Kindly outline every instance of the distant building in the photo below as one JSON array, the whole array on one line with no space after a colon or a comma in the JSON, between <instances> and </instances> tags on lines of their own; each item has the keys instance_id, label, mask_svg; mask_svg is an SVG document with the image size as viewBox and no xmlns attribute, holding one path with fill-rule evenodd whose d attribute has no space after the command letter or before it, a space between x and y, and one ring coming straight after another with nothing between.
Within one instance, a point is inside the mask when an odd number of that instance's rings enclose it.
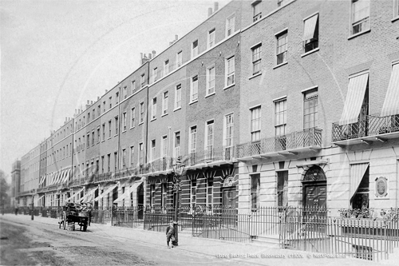
<instances>
[{"instance_id":1,"label":"distant building","mask_svg":"<svg viewBox=\"0 0 399 266\"><path fill-rule=\"evenodd\" d=\"M11 180L10 197L11 201L10 204L11 206L15 206L18 204L18 200L20 189L20 184L21 164L20 160L16 160L12 165Z\"/></svg>"},{"instance_id":2,"label":"distant building","mask_svg":"<svg viewBox=\"0 0 399 266\"><path fill-rule=\"evenodd\" d=\"M220 208L237 210L241 213L250 213L262 207L294 206L327 208L336 215L340 208L382 208L398 206L399 94L398 1L308 1L294 0L256 1L232 1L219 10L217 3L206 20L181 38L176 37L162 53L142 54L139 67L115 86L80 109L44 142L22 157L19 201L24 207L34 199L36 206L59 206L68 201L90 201L97 208L145 208L157 213L172 210L177 204L188 213L201 210L211 212ZM178 187L175 176L179 165L185 167Z\"/></svg>"}]
</instances>

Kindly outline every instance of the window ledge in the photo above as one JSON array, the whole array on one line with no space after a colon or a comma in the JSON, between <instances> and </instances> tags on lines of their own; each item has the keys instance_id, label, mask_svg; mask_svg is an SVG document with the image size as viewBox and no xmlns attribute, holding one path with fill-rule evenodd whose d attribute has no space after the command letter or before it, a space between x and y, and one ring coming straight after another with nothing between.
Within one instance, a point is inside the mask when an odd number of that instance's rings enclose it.
<instances>
[{"instance_id":1,"label":"window ledge","mask_svg":"<svg viewBox=\"0 0 399 266\"><path fill-rule=\"evenodd\" d=\"M233 84L231 84L223 88L225 89L222 90L226 90L236 85L235 84L234 82Z\"/></svg>"},{"instance_id":2,"label":"window ledge","mask_svg":"<svg viewBox=\"0 0 399 266\"><path fill-rule=\"evenodd\" d=\"M216 94L215 93L214 91L213 93L209 94L208 94L204 97L207 98Z\"/></svg>"},{"instance_id":3,"label":"window ledge","mask_svg":"<svg viewBox=\"0 0 399 266\"><path fill-rule=\"evenodd\" d=\"M288 61L284 62L273 67L273 69L276 69L283 66L288 64Z\"/></svg>"},{"instance_id":4,"label":"window ledge","mask_svg":"<svg viewBox=\"0 0 399 266\"><path fill-rule=\"evenodd\" d=\"M167 114L169 113L165 113L160 116L162 117L169 115Z\"/></svg>"},{"instance_id":5,"label":"window ledge","mask_svg":"<svg viewBox=\"0 0 399 266\"><path fill-rule=\"evenodd\" d=\"M301 55L301 57L304 57L308 55L319 51L319 47L317 48L316 48Z\"/></svg>"},{"instance_id":6,"label":"window ledge","mask_svg":"<svg viewBox=\"0 0 399 266\"><path fill-rule=\"evenodd\" d=\"M182 109L181 108L181 107L178 107L173 110L174 112Z\"/></svg>"},{"instance_id":7,"label":"window ledge","mask_svg":"<svg viewBox=\"0 0 399 266\"><path fill-rule=\"evenodd\" d=\"M144 124L144 122L141 122L137 125L141 126L140 125Z\"/></svg>"},{"instance_id":8,"label":"window ledge","mask_svg":"<svg viewBox=\"0 0 399 266\"><path fill-rule=\"evenodd\" d=\"M155 118L151 118L150 122L152 122L152 121L156 120L156 116Z\"/></svg>"},{"instance_id":9,"label":"window ledge","mask_svg":"<svg viewBox=\"0 0 399 266\"><path fill-rule=\"evenodd\" d=\"M250 80L259 76L262 75L262 72L259 72L249 77L249 81Z\"/></svg>"},{"instance_id":10,"label":"window ledge","mask_svg":"<svg viewBox=\"0 0 399 266\"><path fill-rule=\"evenodd\" d=\"M348 40L350 40L359 36L370 32L372 30L370 29L363 31L356 34L352 35L348 37Z\"/></svg>"},{"instance_id":11,"label":"window ledge","mask_svg":"<svg viewBox=\"0 0 399 266\"><path fill-rule=\"evenodd\" d=\"M195 100L191 102L188 104L190 105L198 102L198 100Z\"/></svg>"},{"instance_id":12,"label":"window ledge","mask_svg":"<svg viewBox=\"0 0 399 266\"><path fill-rule=\"evenodd\" d=\"M130 126L130 130L135 128L135 126L132 126L131 128Z\"/></svg>"},{"instance_id":13,"label":"window ledge","mask_svg":"<svg viewBox=\"0 0 399 266\"><path fill-rule=\"evenodd\" d=\"M398 21L399 21L399 16L394 17L391 21L392 23Z\"/></svg>"},{"instance_id":14,"label":"window ledge","mask_svg":"<svg viewBox=\"0 0 399 266\"><path fill-rule=\"evenodd\" d=\"M126 129L122 131L122 133L126 133Z\"/></svg>"}]
</instances>

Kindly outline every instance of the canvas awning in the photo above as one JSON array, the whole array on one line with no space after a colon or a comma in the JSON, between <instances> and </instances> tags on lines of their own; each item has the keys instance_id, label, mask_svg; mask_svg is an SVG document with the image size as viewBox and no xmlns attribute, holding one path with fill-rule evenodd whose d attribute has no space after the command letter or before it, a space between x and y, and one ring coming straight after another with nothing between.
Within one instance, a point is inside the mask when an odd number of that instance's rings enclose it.
<instances>
[{"instance_id":1,"label":"canvas awning","mask_svg":"<svg viewBox=\"0 0 399 266\"><path fill-rule=\"evenodd\" d=\"M118 186L118 184L114 184L116 185L113 185L108 188L100 195L93 200L96 201L97 201L105 196L109 193L116 187Z\"/></svg>"},{"instance_id":2,"label":"canvas awning","mask_svg":"<svg viewBox=\"0 0 399 266\"><path fill-rule=\"evenodd\" d=\"M354 123L358 121L358 117L360 113L361 107L363 103L364 98L367 86L368 78L369 74L367 73L350 78L348 88L348 90L341 118L339 121L339 125L344 125Z\"/></svg>"},{"instance_id":3,"label":"canvas awning","mask_svg":"<svg viewBox=\"0 0 399 266\"><path fill-rule=\"evenodd\" d=\"M135 195L137 192L137 188L144 182L141 180L134 182L131 187L130 191L134 193Z\"/></svg>"},{"instance_id":4,"label":"canvas awning","mask_svg":"<svg viewBox=\"0 0 399 266\"><path fill-rule=\"evenodd\" d=\"M87 192L79 201L82 202L87 202L92 200L94 192L98 189L98 186L94 188Z\"/></svg>"},{"instance_id":5,"label":"canvas awning","mask_svg":"<svg viewBox=\"0 0 399 266\"><path fill-rule=\"evenodd\" d=\"M43 195L41 196L34 201L34 205L37 206L38 206L38 202L46 195Z\"/></svg>"},{"instance_id":6,"label":"canvas awning","mask_svg":"<svg viewBox=\"0 0 399 266\"><path fill-rule=\"evenodd\" d=\"M84 190L84 188L83 188L79 190L71 196L68 198L64 200L67 201L68 201L74 198L76 198L74 197L80 193L80 192Z\"/></svg>"},{"instance_id":7,"label":"canvas awning","mask_svg":"<svg viewBox=\"0 0 399 266\"><path fill-rule=\"evenodd\" d=\"M316 26L318 19L318 14L315 15L305 20L304 28L303 41L306 41L314 38Z\"/></svg>"},{"instance_id":8,"label":"canvas awning","mask_svg":"<svg viewBox=\"0 0 399 266\"><path fill-rule=\"evenodd\" d=\"M131 187L127 187L125 190L125 192L119 197L115 200L114 199L114 203L122 202L122 201L130 196L131 191Z\"/></svg>"},{"instance_id":9,"label":"canvas awning","mask_svg":"<svg viewBox=\"0 0 399 266\"><path fill-rule=\"evenodd\" d=\"M362 163L358 164L352 164L350 167L350 199L352 199L352 198L356 192L364 176L369 165L368 163Z\"/></svg>"},{"instance_id":10,"label":"canvas awning","mask_svg":"<svg viewBox=\"0 0 399 266\"><path fill-rule=\"evenodd\" d=\"M394 65L393 66L392 71L389 83L388 88L384 102L381 113L381 116L386 116L399 114L399 63L398 63Z\"/></svg>"}]
</instances>

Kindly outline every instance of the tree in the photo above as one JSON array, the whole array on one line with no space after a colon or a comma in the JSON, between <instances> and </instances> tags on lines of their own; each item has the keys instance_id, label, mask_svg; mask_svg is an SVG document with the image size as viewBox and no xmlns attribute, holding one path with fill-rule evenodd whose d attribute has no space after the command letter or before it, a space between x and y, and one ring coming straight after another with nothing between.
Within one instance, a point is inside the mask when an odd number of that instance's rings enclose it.
<instances>
[{"instance_id":1,"label":"tree","mask_svg":"<svg viewBox=\"0 0 399 266\"><path fill-rule=\"evenodd\" d=\"M10 197L7 192L10 188L10 185L7 183L6 178L6 174L0 168L0 206L3 207L9 204L10 200Z\"/></svg>"}]
</instances>

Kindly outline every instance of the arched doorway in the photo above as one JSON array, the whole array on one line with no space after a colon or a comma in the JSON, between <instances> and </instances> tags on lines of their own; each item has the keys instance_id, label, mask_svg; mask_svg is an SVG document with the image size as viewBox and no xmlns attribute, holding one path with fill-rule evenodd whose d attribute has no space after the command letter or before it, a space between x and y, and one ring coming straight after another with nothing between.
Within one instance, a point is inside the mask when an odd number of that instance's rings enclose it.
<instances>
[{"instance_id":1,"label":"arched doorway","mask_svg":"<svg viewBox=\"0 0 399 266\"><path fill-rule=\"evenodd\" d=\"M326 206L326 177L324 172L319 166L315 165L307 170L302 181L303 187L303 193L304 221L317 226L312 226L312 231L323 231L326 229L323 225L326 220L326 213L327 215Z\"/></svg>"}]
</instances>

